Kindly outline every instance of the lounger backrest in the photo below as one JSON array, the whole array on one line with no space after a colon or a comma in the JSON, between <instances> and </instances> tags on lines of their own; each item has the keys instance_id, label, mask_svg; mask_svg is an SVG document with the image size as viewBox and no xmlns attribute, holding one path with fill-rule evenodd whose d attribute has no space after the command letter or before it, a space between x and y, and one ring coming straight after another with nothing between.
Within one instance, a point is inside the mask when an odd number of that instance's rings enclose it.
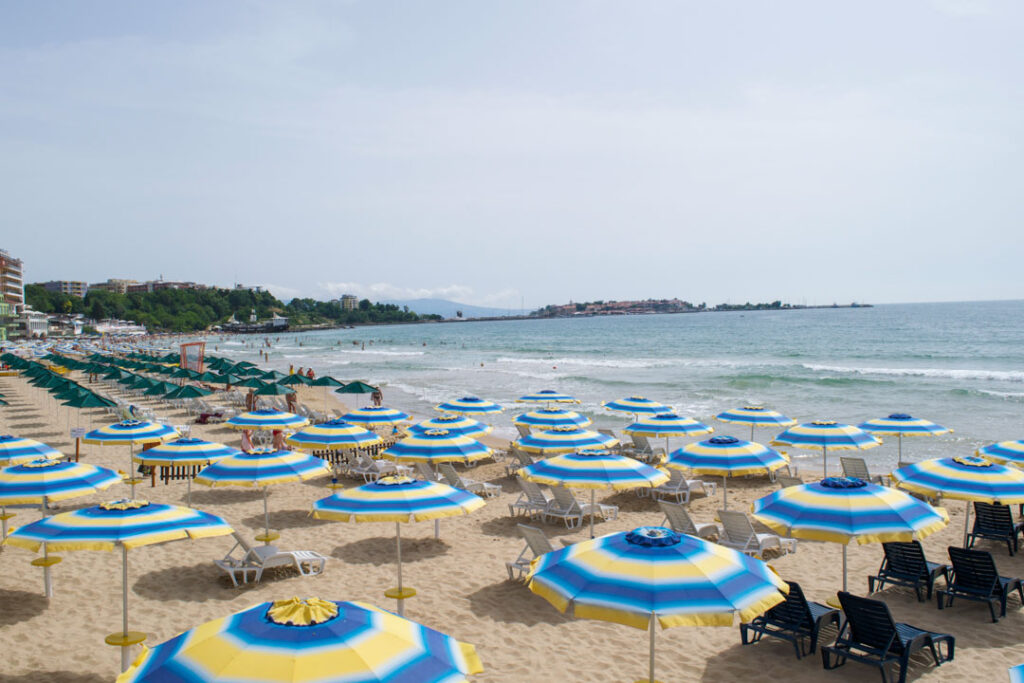
<instances>
[{"instance_id":1,"label":"lounger backrest","mask_svg":"<svg viewBox=\"0 0 1024 683\"><path fill-rule=\"evenodd\" d=\"M634 434L631 434L631 438L636 448L641 451L650 451L651 447L646 437Z\"/></svg>"},{"instance_id":2,"label":"lounger backrest","mask_svg":"<svg viewBox=\"0 0 1024 683\"><path fill-rule=\"evenodd\" d=\"M572 493L566 488L556 486L552 488L552 494L554 499L557 504L560 511L565 512L580 513L581 509L578 502Z\"/></svg>"},{"instance_id":3,"label":"lounger backrest","mask_svg":"<svg viewBox=\"0 0 1024 683\"><path fill-rule=\"evenodd\" d=\"M518 530L535 556L540 556L554 550L550 543L542 531L538 528L521 524L517 525Z\"/></svg>"},{"instance_id":4,"label":"lounger backrest","mask_svg":"<svg viewBox=\"0 0 1024 683\"><path fill-rule=\"evenodd\" d=\"M786 581L789 587L789 591L784 602L780 603L768 610L766 616L775 621L808 628L812 628L814 623L807 600L800 586L796 582Z\"/></svg>"},{"instance_id":5,"label":"lounger backrest","mask_svg":"<svg viewBox=\"0 0 1024 683\"><path fill-rule=\"evenodd\" d=\"M749 519L746 514L738 511L719 510L718 514L723 526L723 530L726 537L733 543L747 543L755 535L755 531Z\"/></svg>"},{"instance_id":6,"label":"lounger backrest","mask_svg":"<svg viewBox=\"0 0 1024 683\"><path fill-rule=\"evenodd\" d=\"M658 503L661 510L665 514L671 528L677 533L685 534L693 536L697 536L697 530L692 520L682 504L668 502L660 499Z\"/></svg>"},{"instance_id":7,"label":"lounger backrest","mask_svg":"<svg viewBox=\"0 0 1024 683\"><path fill-rule=\"evenodd\" d=\"M528 453L519 449L514 449L513 452L520 463L524 468L535 463Z\"/></svg>"},{"instance_id":8,"label":"lounger backrest","mask_svg":"<svg viewBox=\"0 0 1024 683\"><path fill-rule=\"evenodd\" d=\"M777 475L776 480L779 484L781 488L787 488L793 486L798 486L804 484L803 480L798 477L793 477L782 475Z\"/></svg>"},{"instance_id":9,"label":"lounger backrest","mask_svg":"<svg viewBox=\"0 0 1024 683\"><path fill-rule=\"evenodd\" d=\"M870 480L870 475L864 459L853 457L840 457L844 476L862 479L866 481Z\"/></svg>"},{"instance_id":10,"label":"lounger backrest","mask_svg":"<svg viewBox=\"0 0 1024 683\"><path fill-rule=\"evenodd\" d=\"M928 571L923 549L918 541L910 542L892 542L882 543L885 556L885 568L887 572L898 576L913 580L923 577L927 577Z\"/></svg>"},{"instance_id":11,"label":"lounger backrest","mask_svg":"<svg viewBox=\"0 0 1024 683\"><path fill-rule=\"evenodd\" d=\"M997 569L991 554L985 551L949 546L948 551L954 574L953 582L957 589L989 597L995 593L999 584L999 577Z\"/></svg>"},{"instance_id":12,"label":"lounger backrest","mask_svg":"<svg viewBox=\"0 0 1024 683\"><path fill-rule=\"evenodd\" d=\"M982 502L974 502L974 511L976 516L974 527L975 531L982 531L993 533L1010 535L1013 531L1013 523L1010 507L1002 505L994 505Z\"/></svg>"},{"instance_id":13,"label":"lounger backrest","mask_svg":"<svg viewBox=\"0 0 1024 683\"><path fill-rule=\"evenodd\" d=\"M438 470L449 485L458 488L464 488L464 485L460 477L450 463L438 463Z\"/></svg>"},{"instance_id":14,"label":"lounger backrest","mask_svg":"<svg viewBox=\"0 0 1024 683\"><path fill-rule=\"evenodd\" d=\"M601 434L613 438L618 439L613 430L604 428L599 428L597 431Z\"/></svg>"},{"instance_id":15,"label":"lounger backrest","mask_svg":"<svg viewBox=\"0 0 1024 683\"><path fill-rule=\"evenodd\" d=\"M663 486L670 489L677 489L684 488L687 486L685 473L679 469L673 468L669 468L668 470L670 477L669 481L662 485Z\"/></svg>"},{"instance_id":16,"label":"lounger backrest","mask_svg":"<svg viewBox=\"0 0 1024 683\"><path fill-rule=\"evenodd\" d=\"M530 432L529 428L524 425L515 425L521 437L526 437L530 436Z\"/></svg>"},{"instance_id":17,"label":"lounger backrest","mask_svg":"<svg viewBox=\"0 0 1024 683\"><path fill-rule=\"evenodd\" d=\"M524 493L530 501L535 503L546 504L547 500L542 491L536 483L517 477L520 486Z\"/></svg>"},{"instance_id":18,"label":"lounger backrest","mask_svg":"<svg viewBox=\"0 0 1024 683\"><path fill-rule=\"evenodd\" d=\"M895 623L887 604L881 601L857 596L841 591L838 595L848 626L851 639L855 642L884 652L899 651L900 647Z\"/></svg>"},{"instance_id":19,"label":"lounger backrest","mask_svg":"<svg viewBox=\"0 0 1024 683\"><path fill-rule=\"evenodd\" d=\"M417 462L415 465L418 473L425 481L435 481L435 476L429 464L424 462Z\"/></svg>"}]
</instances>

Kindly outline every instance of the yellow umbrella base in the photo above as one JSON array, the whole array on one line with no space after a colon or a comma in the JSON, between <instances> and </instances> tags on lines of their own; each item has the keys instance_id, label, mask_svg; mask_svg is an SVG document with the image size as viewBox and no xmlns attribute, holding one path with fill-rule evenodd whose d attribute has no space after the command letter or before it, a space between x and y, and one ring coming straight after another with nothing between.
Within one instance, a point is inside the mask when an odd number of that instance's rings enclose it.
<instances>
[{"instance_id":1,"label":"yellow umbrella base","mask_svg":"<svg viewBox=\"0 0 1024 683\"><path fill-rule=\"evenodd\" d=\"M400 591L397 587L388 589L385 593L385 597L397 600L402 600L414 597L417 593L415 589L405 586Z\"/></svg>"},{"instance_id":2,"label":"yellow umbrella base","mask_svg":"<svg viewBox=\"0 0 1024 683\"><path fill-rule=\"evenodd\" d=\"M58 556L51 556L47 557L36 558L30 561L30 565L38 567L48 567L56 565L62 561L62 557Z\"/></svg>"},{"instance_id":3,"label":"yellow umbrella base","mask_svg":"<svg viewBox=\"0 0 1024 683\"><path fill-rule=\"evenodd\" d=\"M122 647L127 647L141 643L146 640L147 634L143 632L130 631L126 633L122 632L117 632L106 636L104 640L107 645Z\"/></svg>"},{"instance_id":4,"label":"yellow umbrella base","mask_svg":"<svg viewBox=\"0 0 1024 683\"><path fill-rule=\"evenodd\" d=\"M264 543L269 543L276 540L280 539L280 533L271 531L273 532L267 533L262 533L254 537L256 541Z\"/></svg>"}]
</instances>

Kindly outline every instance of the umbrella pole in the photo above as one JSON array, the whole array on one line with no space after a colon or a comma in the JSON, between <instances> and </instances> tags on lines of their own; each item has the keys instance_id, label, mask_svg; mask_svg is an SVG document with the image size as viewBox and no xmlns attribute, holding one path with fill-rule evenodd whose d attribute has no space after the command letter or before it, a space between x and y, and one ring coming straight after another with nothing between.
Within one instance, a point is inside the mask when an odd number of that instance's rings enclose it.
<instances>
[{"instance_id":1,"label":"umbrella pole","mask_svg":"<svg viewBox=\"0 0 1024 683\"><path fill-rule=\"evenodd\" d=\"M898 467L903 467L902 454L902 431L898 435Z\"/></svg>"},{"instance_id":2,"label":"umbrella pole","mask_svg":"<svg viewBox=\"0 0 1024 683\"><path fill-rule=\"evenodd\" d=\"M723 474L723 509L728 510L727 495L727 476Z\"/></svg>"},{"instance_id":3,"label":"umbrella pole","mask_svg":"<svg viewBox=\"0 0 1024 683\"><path fill-rule=\"evenodd\" d=\"M751 427L751 432L750 441L753 442L754 440L754 434L755 426L752 422Z\"/></svg>"},{"instance_id":4,"label":"umbrella pole","mask_svg":"<svg viewBox=\"0 0 1024 683\"><path fill-rule=\"evenodd\" d=\"M398 593L400 597L403 593L402 572L401 545L401 540L400 531L401 527L400 522L396 522L396 541L397 563ZM404 616L404 599L399 597L397 601L398 605L398 610L399 616Z\"/></svg>"},{"instance_id":5,"label":"umbrella pole","mask_svg":"<svg viewBox=\"0 0 1024 683\"><path fill-rule=\"evenodd\" d=\"M847 590L847 544L844 543L842 547L842 558L843 580L843 591L846 592Z\"/></svg>"},{"instance_id":6,"label":"umbrella pole","mask_svg":"<svg viewBox=\"0 0 1024 683\"><path fill-rule=\"evenodd\" d=\"M827 468L827 446L823 446L823 479L828 477Z\"/></svg>"},{"instance_id":7,"label":"umbrella pole","mask_svg":"<svg viewBox=\"0 0 1024 683\"><path fill-rule=\"evenodd\" d=\"M187 506L191 508L191 482L192 478L188 476L186 477L187 483Z\"/></svg>"},{"instance_id":8,"label":"umbrella pole","mask_svg":"<svg viewBox=\"0 0 1024 683\"><path fill-rule=\"evenodd\" d=\"M596 489L591 489L590 521L590 538L593 539L595 538L594 527L594 520L596 508Z\"/></svg>"},{"instance_id":9,"label":"umbrella pole","mask_svg":"<svg viewBox=\"0 0 1024 683\"><path fill-rule=\"evenodd\" d=\"M269 516L268 509L268 486L263 486L264 496L264 506L265 528L265 545L269 545L270 541Z\"/></svg>"},{"instance_id":10,"label":"umbrella pole","mask_svg":"<svg viewBox=\"0 0 1024 683\"><path fill-rule=\"evenodd\" d=\"M649 626L650 645L649 662L649 683L656 683L655 678L655 626L656 618L653 612L652 613Z\"/></svg>"},{"instance_id":11,"label":"umbrella pole","mask_svg":"<svg viewBox=\"0 0 1024 683\"><path fill-rule=\"evenodd\" d=\"M53 592L51 570L49 562L48 547L46 543L42 543L44 553L43 557L44 561L43 565L44 569L44 595L47 599L53 597ZM40 509L41 519L46 518L47 497L43 495Z\"/></svg>"},{"instance_id":12,"label":"umbrella pole","mask_svg":"<svg viewBox=\"0 0 1024 683\"><path fill-rule=\"evenodd\" d=\"M969 526L969 522L971 513L971 508L972 504L970 500L966 502L964 533L963 547L966 548L968 543Z\"/></svg>"},{"instance_id":13,"label":"umbrella pole","mask_svg":"<svg viewBox=\"0 0 1024 683\"><path fill-rule=\"evenodd\" d=\"M133 466L134 444L130 442L129 444L130 448L130 456L128 472L127 472L129 479L130 483L131 497L134 501L135 495L135 479L133 471Z\"/></svg>"},{"instance_id":14,"label":"umbrella pole","mask_svg":"<svg viewBox=\"0 0 1024 683\"><path fill-rule=\"evenodd\" d=\"M439 525L440 521L439 519L435 519L434 522L434 537L435 539L439 539L440 529Z\"/></svg>"}]
</instances>

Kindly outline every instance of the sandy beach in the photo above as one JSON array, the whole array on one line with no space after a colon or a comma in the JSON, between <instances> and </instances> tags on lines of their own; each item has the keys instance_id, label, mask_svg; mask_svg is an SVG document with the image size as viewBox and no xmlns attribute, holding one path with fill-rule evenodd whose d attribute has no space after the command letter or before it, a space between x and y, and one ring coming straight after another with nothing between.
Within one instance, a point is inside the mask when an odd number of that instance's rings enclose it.
<instances>
[{"instance_id":1,"label":"sandy beach","mask_svg":"<svg viewBox=\"0 0 1024 683\"><path fill-rule=\"evenodd\" d=\"M406 606L407 616L476 646L486 671L473 680L499 682L560 681L600 682L637 680L647 673L647 640L645 632L614 624L566 617L520 583L508 582L504 562L514 559L523 546L508 508L519 492L500 463L487 462L470 470L471 477L502 485L503 493L471 516L441 521L441 538L435 541L431 522L402 526L405 581L419 592ZM235 542L229 537L145 547L130 552L130 627L150 634L148 643L157 644L190 627L264 601L295 596L366 601L392 610L395 604L382 595L395 581L394 525L321 522L308 516L312 502L329 494L326 477L270 489L270 524L282 534L276 545L284 549L313 549L331 557L324 575L305 579L288 570L265 575L262 583L236 589L214 564ZM41 570L28 564L35 554L8 546L0 552L0 641L5 644L0 682L90 683L113 680L119 671L119 652L103 643L103 637L121 627L120 556L115 553L84 551L59 553L65 560L54 569L55 596L43 598ZM658 676L661 681L728 680L854 681L877 675L854 662L837 671L823 671L819 654L797 661L790 644L776 639L741 647L738 628L677 628L658 632ZM1012 596L1007 617L993 625L983 604L958 602L952 609L937 611L934 601L918 603L910 590L894 588L881 593L897 620L956 636L956 660L935 669L926 657L917 657L909 678L930 681L976 679L1005 680L1007 667L1024 662L1024 646L1020 642L1024 611ZM0 409L0 432L38 439L73 454L66 407L55 411L49 393L26 384L23 377L0 377L0 391L11 405ZM810 600L825 601L841 586L841 549L837 545L799 541L797 552L769 561L784 578L799 581ZM193 487L193 506L225 518L239 532L250 538L262 528L262 498L257 490ZM599 500L620 506L619 519L597 524L598 534L661 523L655 502L627 493L599 495ZM849 547L850 590L863 594L883 555L880 545ZM923 542L929 560L946 561L946 547L962 541L964 503L950 503L950 525ZM777 488L764 478L729 480L730 508L747 510L753 500ZM184 505L185 482L146 484L138 487L137 498ZM82 446L83 461L124 471L128 458L126 448ZM992 551L1002 575L1024 576L1024 554L1008 557L1005 547L983 542L979 547ZM192 425L193 436L238 446L240 434L218 425ZM104 493L64 502L58 508L65 510L128 496L128 487L118 484ZM536 522L553 542L585 540L589 531ZM696 522L711 521L722 499L696 497L689 508ZM80 425L98 426L109 421L103 411L84 411ZM304 387L302 400L314 406L324 400L321 389ZM22 507L12 524L38 519L38 509ZM157 413L181 424L187 417L158 406ZM327 395L335 413L342 406Z\"/></svg>"}]
</instances>

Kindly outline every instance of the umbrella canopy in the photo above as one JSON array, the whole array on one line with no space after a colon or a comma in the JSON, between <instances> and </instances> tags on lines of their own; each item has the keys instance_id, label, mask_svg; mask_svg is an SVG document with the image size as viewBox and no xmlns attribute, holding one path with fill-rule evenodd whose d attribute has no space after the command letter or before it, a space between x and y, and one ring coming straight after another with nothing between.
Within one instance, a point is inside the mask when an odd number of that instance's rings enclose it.
<instances>
[{"instance_id":1,"label":"umbrella canopy","mask_svg":"<svg viewBox=\"0 0 1024 683\"><path fill-rule=\"evenodd\" d=\"M796 424L797 421L778 412L759 405L749 405L744 407L725 411L715 416L717 420L728 423L747 425L751 426L751 441L753 441L755 427L788 427Z\"/></svg>"},{"instance_id":2,"label":"umbrella canopy","mask_svg":"<svg viewBox=\"0 0 1024 683\"><path fill-rule=\"evenodd\" d=\"M243 380L242 378L236 375L232 374L219 374L214 381L215 383L219 383L227 385L236 385Z\"/></svg>"},{"instance_id":3,"label":"umbrella canopy","mask_svg":"<svg viewBox=\"0 0 1024 683\"><path fill-rule=\"evenodd\" d=\"M544 598L563 613L572 605L575 616L614 622L650 631L650 681L654 681L654 647L655 622L666 628L685 625L706 626L733 626L737 613L741 621L748 621L784 600L788 585L762 562L736 551L691 536L681 535L663 527L641 527L630 532L615 533L571 545L542 555L534 560L528 578L530 590Z\"/></svg>"},{"instance_id":4,"label":"umbrella canopy","mask_svg":"<svg viewBox=\"0 0 1024 683\"><path fill-rule=\"evenodd\" d=\"M752 508L753 517L781 535L806 539L839 543L843 545L843 590L847 590L846 545L854 539L860 544L910 541L922 539L946 526L949 520L945 510L933 507L901 491L856 479L835 477L808 484L783 488L755 501Z\"/></svg>"},{"instance_id":5,"label":"umbrella canopy","mask_svg":"<svg viewBox=\"0 0 1024 683\"><path fill-rule=\"evenodd\" d=\"M96 506L65 512L33 522L18 528L3 542L36 552L45 544L46 550L113 550L119 545L122 550L123 608L122 631L107 636L106 643L122 648L122 670L127 669L129 647L145 640L146 634L128 631L128 549L186 538L204 538L231 534L234 530L220 517L189 508L152 503L140 500L118 500Z\"/></svg>"},{"instance_id":6,"label":"umbrella canopy","mask_svg":"<svg viewBox=\"0 0 1024 683\"><path fill-rule=\"evenodd\" d=\"M916 418L904 413L892 413L888 417L869 420L858 425L864 431L878 435L894 435L898 437L898 463L902 467L902 437L934 436L953 432L952 430L925 419Z\"/></svg>"},{"instance_id":7,"label":"umbrella canopy","mask_svg":"<svg viewBox=\"0 0 1024 683\"><path fill-rule=\"evenodd\" d=\"M515 441L516 447L526 452L550 455L575 451L583 449L605 449L613 447L618 444L618 440L598 432L579 428L563 427L534 433L521 437Z\"/></svg>"},{"instance_id":8,"label":"umbrella canopy","mask_svg":"<svg viewBox=\"0 0 1024 683\"><path fill-rule=\"evenodd\" d=\"M232 456L242 454L239 450L219 443L211 442L195 438L180 438L143 451L134 456L135 461L146 465L167 466L191 466L204 464Z\"/></svg>"},{"instance_id":9,"label":"umbrella canopy","mask_svg":"<svg viewBox=\"0 0 1024 683\"><path fill-rule=\"evenodd\" d=\"M646 437L673 437L696 436L712 433L715 429L694 419L677 415L673 413L663 413L652 416L642 418L636 422L624 428L623 431L628 434Z\"/></svg>"},{"instance_id":10,"label":"umbrella canopy","mask_svg":"<svg viewBox=\"0 0 1024 683\"><path fill-rule=\"evenodd\" d=\"M239 430L275 430L294 429L302 427L309 423L308 418L285 412L272 409L265 409L248 412L231 418L224 423L229 428Z\"/></svg>"},{"instance_id":11,"label":"umbrella canopy","mask_svg":"<svg viewBox=\"0 0 1024 683\"><path fill-rule=\"evenodd\" d=\"M440 403L435 406L435 410L460 415L469 415L496 414L502 412L503 408L494 402L473 396L466 396L457 399Z\"/></svg>"},{"instance_id":12,"label":"umbrella canopy","mask_svg":"<svg viewBox=\"0 0 1024 683\"><path fill-rule=\"evenodd\" d=\"M422 432L414 433L397 442L380 454L385 458L399 462L420 462L429 463L460 462L466 464L487 458L491 453L491 449L470 437L450 432L445 429L433 429Z\"/></svg>"},{"instance_id":13,"label":"umbrella canopy","mask_svg":"<svg viewBox=\"0 0 1024 683\"><path fill-rule=\"evenodd\" d=\"M308 426L286 438L286 443L291 446L309 450L331 450L355 448L365 448L382 443L382 439L374 433L359 426L350 424L339 419L319 424Z\"/></svg>"},{"instance_id":14,"label":"umbrella canopy","mask_svg":"<svg viewBox=\"0 0 1024 683\"><path fill-rule=\"evenodd\" d=\"M395 409L384 407L367 407L352 411L342 416L342 419L350 423L370 426L389 425L393 425L410 419L410 415L401 411Z\"/></svg>"},{"instance_id":15,"label":"umbrella canopy","mask_svg":"<svg viewBox=\"0 0 1024 683\"><path fill-rule=\"evenodd\" d=\"M18 437L11 435L0 435L0 468L41 459L64 459L64 454L47 444L31 439Z\"/></svg>"},{"instance_id":16,"label":"umbrella canopy","mask_svg":"<svg viewBox=\"0 0 1024 683\"><path fill-rule=\"evenodd\" d=\"M987 445L977 449L976 455L984 457L992 461L1002 464L1024 465L1024 441L1005 441Z\"/></svg>"},{"instance_id":17,"label":"umbrella canopy","mask_svg":"<svg viewBox=\"0 0 1024 683\"><path fill-rule=\"evenodd\" d=\"M1016 468L994 463L983 457L975 456L958 456L958 457L927 460L895 470L891 475L897 487L928 496L938 496L951 499L1009 505L1015 503L1024 503L1024 472Z\"/></svg>"},{"instance_id":18,"label":"umbrella canopy","mask_svg":"<svg viewBox=\"0 0 1024 683\"><path fill-rule=\"evenodd\" d=\"M255 395L286 395L295 393L295 389L289 386L284 386L277 383L269 383L255 390Z\"/></svg>"},{"instance_id":19,"label":"umbrella canopy","mask_svg":"<svg viewBox=\"0 0 1024 683\"><path fill-rule=\"evenodd\" d=\"M144 392L144 395L157 396L163 396L172 392L176 391L181 388L179 386L165 381L162 381L155 384Z\"/></svg>"},{"instance_id":20,"label":"umbrella canopy","mask_svg":"<svg viewBox=\"0 0 1024 683\"><path fill-rule=\"evenodd\" d=\"M268 370L261 373L260 376L261 378L269 381L276 382L281 380L289 376L275 370Z\"/></svg>"},{"instance_id":21,"label":"umbrella canopy","mask_svg":"<svg viewBox=\"0 0 1024 683\"><path fill-rule=\"evenodd\" d=\"M729 436L718 436L701 442L689 444L671 453L666 465L671 468L687 470L700 474L714 475L723 477L723 505L727 510L727 478L731 476L742 476L752 474L767 474L788 465L787 458L775 450L758 443L742 440Z\"/></svg>"},{"instance_id":22,"label":"umbrella canopy","mask_svg":"<svg viewBox=\"0 0 1024 683\"><path fill-rule=\"evenodd\" d=\"M158 443L175 438L179 434L171 427L163 424L132 420L126 420L88 432L83 438L84 443L100 445L130 445L152 443Z\"/></svg>"},{"instance_id":23,"label":"umbrella canopy","mask_svg":"<svg viewBox=\"0 0 1024 683\"><path fill-rule=\"evenodd\" d=\"M175 400L199 398L210 395L214 393L207 389L193 385L184 385L168 393L165 397L166 399Z\"/></svg>"},{"instance_id":24,"label":"umbrella canopy","mask_svg":"<svg viewBox=\"0 0 1024 683\"><path fill-rule=\"evenodd\" d=\"M585 427L591 424L591 419L575 411L565 410L554 407L546 407L515 416L513 423L518 426L523 426L533 429L545 430L562 427Z\"/></svg>"},{"instance_id":25,"label":"umbrella canopy","mask_svg":"<svg viewBox=\"0 0 1024 683\"><path fill-rule=\"evenodd\" d=\"M516 399L516 402L538 402L561 403L580 403L579 400L569 395L560 393L554 390L549 389L545 389L532 394L528 394Z\"/></svg>"},{"instance_id":26,"label":"umbrella canopy","mask_svg":"<svg viewBox=\"0 0 1024 683\"><path fill-rule=\"evenodd\" d=\"M250 486L262 488L264 500L265 534L257 539L269 544L274 537L270 533L267 496L268 488L273 485L307 480L330 472L330 467L325 461L313 456L290 451L275 451L268 449L261 449L248 453L242 453L222 459L202 470L195 478L196 483L212 487L231 486Z\"/></svg>"},{"instance_id":27,"label":"umbrella canopy","mask_svg":"<svg viewBox=\"0 0 1024 683\"><path fill-rule=\"evenodd\" d=\"M790 446L805 450L817 450L823 453L823 476L827 478L827 455L829 450L853 450L874 448L882 443L879 439L857 427L832 421L817 421L792 427L779 434L770 444L774 446Z\"/></svg>"},{"instance_id":28,"label":"umbrella canopy","mask_svg":"<svg viewBox=\"0 0 1024 683\"><path fill-rule=\"evenodd\" d=\"M429 431L439 429L445 430L450 433L475 438L490 433L493 428L489 425L467 417L451 414L446 414L431 419L425 420L410 427L409 431L414 434L422 434Z\"/></svg>"},{"instance_id":29,"label":"umbrella canopy","mask_svg":"<svg viewBox=\"0 0 1024 683\"><path fill-rule=\"evenodd\" d=\"M277 384L287 386L308 385L312 385L312 380L308 379L305 375L299 374L284 375L281 379L277 380Z\"/></svg>"},{"instance_id":30,"label":"umbrella canopy","mask_svg":"<svg viewBox=\"0 0 1024 683\"><path fill-rule=\"evenodd\" d=\"M654 415L671 412L671 407L665 405L642 396L631 396L626 398L605 402L603 405L606 409L618 412L628 413L638 416L642 414L649 415Z\"/></svg>"},{"instance_id":31,"label":"umbrella canopy","mask_svg":"<svg viewBox=\"0 0 1024 683\"><path fill-rule=\"evenodd\" d=\"M597 489L625 490L660 486L669 480L669 476L663 471L626 456L599 451L588 451L584 450L555 456L541 460L516 472L519 477L544 485L591 489L590 532L593 539Z\"/></svg>"},{"instance_id":32,"label":"umbrella canopy","mask_svg":"<svg viewBox=\"0 0 1024 683\"><path fill-rule=\"evenodd\" d=\"M69 407L80 408L111 407L117 404L92 392L85 392L62 402Z\"/></svg>"},{"instance_id":33,"label":"umbrella canopy","mask_svg":"<svg viewBox=\"0 0 1024 683\"><path fill-rule=\"evenodd\" d=\"M237 387L242 387L258 389L263 387L266 383L255 377L246 377L248 378L238 380L232 384Z\"/></svg>"},{"instance_id":34,"label":"umbrella canopy","mask_svg":"<svg viewBox=\"0 0 1024 683\"><path fill-rule=\"evenodd\" d=\"M138 683L161 680L231 681L288 681L296 683L324 683L335 680L356 683L397 683L408 681L459 683L469 680L465 677L483 670L473 646L365 603L293 598L260 604L185 632L145 652L132 667L118 678L116 683Z\"/></svg>"},{"instance_id":35,"label":"umbrella canopy","mask_svg":"<svg viewBox=\"0 0 1024 683\"><path fill-rule=\"evenodd\" d=\"M370 522L394 522L396 531L397 571L398 586L385 592L385 596L397 600L400 615L404 613L404 600L415 595L415 590L403 585L401 555L401 523L431 520L468 514L483 507L485 503L479 496L438 482L428 482L404 476L388 476L362 486L337 492L329 497L316 501L313 506L313 518L341 521Z\"/></svg>"},{"instance_id":36,"label":"umbrella canopy","mask_svg":"<svg viewBox=\"0 0 1024 683\"><path fill-rule=\"evenodd\" d=\"M115 471L89 464L42 459L0 469L0 505L44 504L49 501L59 501L78 497L109 488L113 484L121 482L121 478Z\"/></svg>"},{"instance_id":37,"label":"umbrella canopy","mask_svg":"<svg viewBox=\"0 0 1024 683\"><path fill-rule=\"evenodd\" d=\"M343 394L364 394L376 392L377 388L364 382L356 380L352 382L347 383L335 390L336 393Z\"/></svg>"},{"instance_id":38,"label":"umbrella canopy","mask_svg":"<svg viewBox=\"0 0 1024 683\"><path fill-rule=\"evenodd\" d=\"M309 382L311 386L332 387L340 387L344 386L344 383L328 375L323 375Z\"/></svg>"}]
</instances>

